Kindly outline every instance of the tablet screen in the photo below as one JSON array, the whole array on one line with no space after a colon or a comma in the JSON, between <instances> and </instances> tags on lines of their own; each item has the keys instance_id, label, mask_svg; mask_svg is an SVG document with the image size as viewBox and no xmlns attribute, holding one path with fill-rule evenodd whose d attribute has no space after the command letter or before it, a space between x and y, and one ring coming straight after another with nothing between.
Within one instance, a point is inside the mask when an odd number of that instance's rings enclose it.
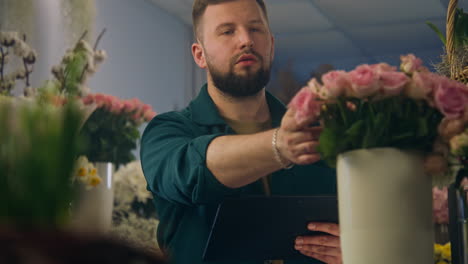
<instances>
[{"instance_id":1,"label":"tablet screen","mask_svg":"<svg viewBox=\"0 0 468 264\"><path fill-rule=\"evenodd\" d=\"M223 260L256 260L305 258L305 257L294 249L294 242L297 236L318 234L316 232L308 231L306 227L309 222L329 222L338 223L338 208L336 196L275 196L271 197L257 197L229 198L219 205L217 212L206 246L203 257L204 261Z\"/></svg>"}]
</instances>

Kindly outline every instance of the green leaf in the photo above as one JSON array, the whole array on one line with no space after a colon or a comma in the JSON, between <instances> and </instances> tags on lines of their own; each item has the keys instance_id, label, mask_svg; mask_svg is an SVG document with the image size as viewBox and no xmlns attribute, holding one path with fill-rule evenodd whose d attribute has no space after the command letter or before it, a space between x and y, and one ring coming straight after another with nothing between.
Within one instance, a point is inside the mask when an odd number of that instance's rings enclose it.
<instances>
[{"instance_id":1,"label":"green leaf","mask_svg":"<svg viewBox=\"0 0 468 264\"><path fill-rule=\"evenodd\" d=\"M364 126L364 122L363 120L359 120L353 124L346 130L344 134L347 136L353 137L353 138L357 136L362 133L361 129L362 130Z\"/></svg>"},{"instance_id":2,"label":"green leaf","mask_svg":"<svg viewBox=\"0 0 468 264\"><path fill-rule=\"evenodd\" d=\"M367 129L364 135L362 143L362 148L367 148L374 147L375 143L374 144L376 137L375 139L375 135L371 129Z\"/></svg>"},{"instance_id":3,"label":"green leaf","mask_svg":"<svg viewBox=\"0 0 468 264\"><path fill-rule=\"evenodd\" d=\"M454 34L455 42L456 47L460 47L463 43L464 39L467 35L468 19L468 15L463 12L463 9L457 8L456 12L454 30L455 30Z\"/></svg>"},{"instance_id":4,"label":"green leaf","mask_svg":"<svg viewBox=\"0 0 468 264\"><path fill-rule=\"evenodd\" d=\"M336 155L337 143L337 135L336 131L333 130L328 128L324 128L319 138L319 143L318 150L322 155L324 157L328 157Z\"/></svg>"},{"instance_id":5,"label":"green leaf","mask_svg":"<svg viewBox=\"0 0 468 264\"><path fill-rule=\"evenodd\" d=\"M428 135L429 134L429 130L426 118L421 117L417 119L417 136L423 137Z\"/></svg>"},{"instance_id":6,"label":"green leaf","mask_svg":"<svg viewBox=\"0 0 468 264\"><path fill-rule=\"evenodd\" d=\"M462 38L461 39L461 46L468 46L468 37L464 37Z\"/></svg>"},{"instance_id":7,"label":"green leaf","mask_svg":"<svg viewBox=\"0 0 468 264\"><path fill-rule=\"evenodd\" d=\"M339 109L341 115L341 119L343 120L345 126L347 127L349 125L348 121L347 112L348 112L346 107L345 105L346 103L344 99L340 98L341 99L338 99L337 105Z\"/></svg>"},{"instance_id":8,"label":"green leaf","mask_svg":"<svg viewBox=\"0 0 468 264\"><path fill-rule=\"evenodd\" d=\"M426 21L426 24L437 34L439 38L442 42L445 46L446 44L446 39L443 33L438 29L436 25L428 21Z\"/></svg>"},{"instance_id":9,"label":"green leaf","mask_svg":"<svg viewBox=\"0 0 468 264\"><path fill-rule=\"evenodd\" d=\"M72 56L70 60L65 67L64 72L65 80L63 85L65 90L71 95L76 95L78 92L78 85L80 84L82 75L87 63L87 55L85 51L75 51Z\"/></svg>"}]
</instances>

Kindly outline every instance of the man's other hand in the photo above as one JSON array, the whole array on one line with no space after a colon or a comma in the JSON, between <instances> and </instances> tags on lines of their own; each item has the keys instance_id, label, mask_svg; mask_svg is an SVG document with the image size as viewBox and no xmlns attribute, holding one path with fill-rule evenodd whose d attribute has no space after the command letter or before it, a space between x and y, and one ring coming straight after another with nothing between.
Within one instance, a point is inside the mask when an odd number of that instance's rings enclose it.
<instances>
[{"instance_id":1,"label":"man's other hand","mask_svg":"<svg viewBox=\"0 0 468 264\"><path fill-rule=\"evenodd\" d=\"M313 222L308 224L307 228L312 231L318 231L323 232L328 234L312 236L305 236L297 237L295 243L295 249L299 251L302 255L308 256L329 264L342 264L342 257L340 243L339 231L339 227L337 224L329 223L321 223Z\"/></svg>"}]
</instances>

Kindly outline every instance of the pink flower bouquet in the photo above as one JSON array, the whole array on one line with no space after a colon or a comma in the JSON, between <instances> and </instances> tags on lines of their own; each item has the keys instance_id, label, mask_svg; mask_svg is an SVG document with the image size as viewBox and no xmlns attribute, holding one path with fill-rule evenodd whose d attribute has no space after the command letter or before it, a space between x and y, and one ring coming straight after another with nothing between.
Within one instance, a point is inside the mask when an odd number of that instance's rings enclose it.
<instances>
[{"instance_id":1,"label":"pink flower bouquet","mask_svg":"<svg viewBox=\"0 0 468 264\"><path fill-rule=\"evenodd\" d=\"M401 56L400 72L397 68L384 63L369 65L360 65L351 71L332 71L322 76L322 84L315 78L309 81L308 85L300 90L292 100L288 107L295 109L295 117L299 122L307 116L314 116L322 125L324 129L320 137L319 151L324 159L330 166L335 167L338 154L348 151L365 148L390 147L415 150L428 153L432 151L434 143L438 137L438 128L442 120L454 120L465 119L468 115L468 88L463 84L430 72L423 66L421 60L411 54L406 56Z\"/></svg>"},{"instance_id":2,"label":"pink flower bouquet","mask_svg":"<svg viewBox=\"0 0 468 264\"><path fill-rule=\"evenodd\" d=\"M140 137L139 127L142 123L150 121L156 114L150 106L141 102L139 99L122 100L112 95L100 94L90 94L82 98L83 105L96 105L96 109L91 115L84 125L82 131L86 139L88 139L86 150L83 154L92 162L112 162L117 164L115 165L125 164L135 159L132 152L136 147L137 141Z\"/></svg>"},{"instance_id":3,"label":"pink flower bouquet","mask_svg":"<svg viewBox=\"0 0 468 264\"><path fill-rule=\"evenodd\" d=\"M449 222L448 198L448 191L447 187L440 188L438 187L433 187L432 191L433 201L433 221L438 224L448 224Z\"/></svg>"}]
</instances>

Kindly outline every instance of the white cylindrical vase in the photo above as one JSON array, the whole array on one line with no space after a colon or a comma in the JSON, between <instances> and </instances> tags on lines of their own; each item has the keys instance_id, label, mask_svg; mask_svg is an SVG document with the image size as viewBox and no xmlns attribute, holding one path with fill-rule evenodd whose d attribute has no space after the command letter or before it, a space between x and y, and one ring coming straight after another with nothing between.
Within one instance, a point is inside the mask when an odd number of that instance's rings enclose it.
<instances>
[{"instance_id":1,"label":"white cylindrical vase","mask_svg":"<svg viewBox=\"0 0 468 264\"><path fill-rule=\"evenodd\" d=\"M113 178L115 167L113 163L107 162L98 162L94 164L98 174L101 178L101 183L91 189L87 189L82 185L79 191L77 200L72 204L72 214L71 225L74 230L82 232L95 232L104 233L110 230L112 222L112 215L114 199L114 193Z\"/></svg>"},{"instance_id":2,"label":"white cylindrical vase","mask_svg":"<svg viewBox=\"0 0 468 264\"><path fill-rule=\"evenodd\" d=\"M421 264L433 263L433 247L434 235L432 219L432 207L431 178L423 172L423 157L417 154L403 151L393 148L377 148L356 150L340 154L337 161L337 170L339 214L343 263L348 264L392 264L396 263Z\"/></svg>"}]
</instances>

